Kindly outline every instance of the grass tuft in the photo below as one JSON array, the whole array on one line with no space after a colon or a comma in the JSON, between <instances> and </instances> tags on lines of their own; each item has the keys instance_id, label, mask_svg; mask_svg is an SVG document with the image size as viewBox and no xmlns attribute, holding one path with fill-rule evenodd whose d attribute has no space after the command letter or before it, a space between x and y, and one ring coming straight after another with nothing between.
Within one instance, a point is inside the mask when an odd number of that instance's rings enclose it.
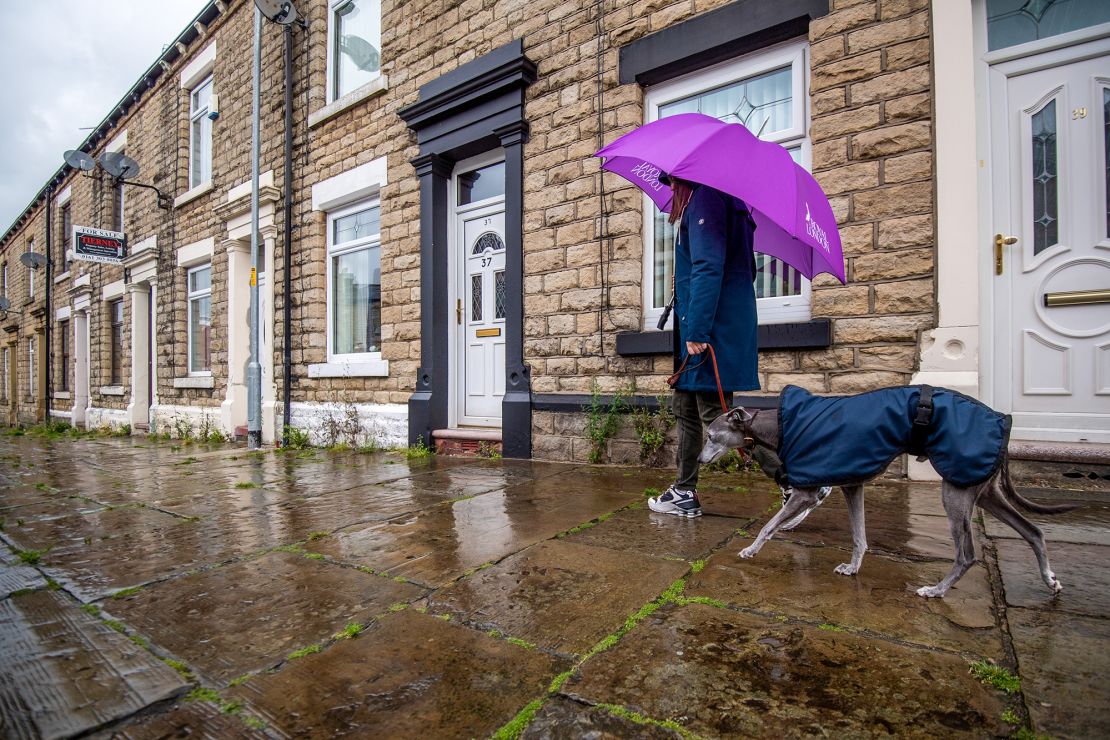
<instances>
[{"instance_id":1,"label":"grass tuft","mask_svg":"<svg viewBox=\"0 0 1110 740\"><path fill-rule=\"evenodd\" d=\"M333 639L351 639L356 637L366 629L366 626L355 622L347 624L343 630L333 635Z\"/></svg>"},{"instance_id":2,"label":"grass tuft","mask_svg":"<svg viewBox=\"0 0 1110 740\"><path fill-rule=\"evenodd\" d=\"M696 574L701 572L704 568L707 562L706 560L698 560L691 563L691 569L692 573Z\"/></svg>"},{"instance_id":3,"label":"grass tuft","mask_svg":"<svg viewBox=\"0 0 1110 740\"><path fill-rule=\"evenodd\" d=\"M515 740L520 737L527 728L543 705L546 697L541 697L529 703L509 722L498 730L493 736L493 740Z\"/></svg>"},{"instance_id":4,"label":"grass tuft","mask_svg":"<svg viewBox=\"0 0 1110 740\"><path fill-rule=\"evenodd\" d=\"M314 541L322 539L328 537L330 533L326 531L319 530L313 531L308 534L307 539L309 541Z\"/></svg>"},{"instance_id":5,"label":"grass tuft","mask_svg":"<svg viewBox=\"0 0 1110 740\"><path fill-rule=\"evenodd\" d=\"M237 489L250 489L257 488L260 486L256 483L252 482L237 482L234 487Z\"/></svg>"},{"instance_id":6,"label":"grass tuft","mask_svg":"<svg viewBox=\"0 0 1110 740\"><path fill-rule=\"evenodd\" d=\"M1021 688L1020 678L1002 667L983 661L971 662L969 672L985 684L991 685L1009 694L1017 693Z\"/></svg>"},{"instance_id":7,"label":"grass tuft","mask_svg":"<svg viewBox=\"0 0 1110 740\"><path fill-rule=\"evenodd\" d=\"M844 633L848 631L843 627L837 625L829 623L823 623L817 626L819 629L828 631Z\"/></svg>"},{"instance_id":8,"label":"grass tuft","mask_svg":"<svg viewBox=\"0 0 1110 740\"><path fill-rule=\"evenodd\" d=\"M114 599L123 599L135 594L143 590L144 586L136 586L134 587L122 589L113 593L111 597Z\"/></svg>"},{"instance_id":9,"label":"grass tuft","mask_svg":"<svg viewBox=\"0 0 1110 740\"><path fill-rule=\"evenodd\" d=\"M301 658L311 654L319 653L323 647L319 644L313 644L300 649L299 649L288 654L287 659L292 660Z\"/></svg>"}]
</instances>

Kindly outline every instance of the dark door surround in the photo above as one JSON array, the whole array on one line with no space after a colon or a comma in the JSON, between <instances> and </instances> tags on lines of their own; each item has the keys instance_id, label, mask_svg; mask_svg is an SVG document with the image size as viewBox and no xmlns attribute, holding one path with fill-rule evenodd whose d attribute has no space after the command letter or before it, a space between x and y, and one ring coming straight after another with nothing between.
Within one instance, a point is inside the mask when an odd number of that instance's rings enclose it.
<instances>
[{"instance_id":1,"label":"dark door surround","mask_svg":"<svg viewBox=\"0 0 1110 740\"><path fill-rule=\"evenodd\" d=\"M536 65L524 55L522 42L519 38L420 87L418 102L400 110L399 115L416 134L421 154L412 161L420 182L421 316L421 356L415 390L409 401L409 442L433 446L432 431L447 427L449 415L449 347L454 335L450 322L448 252L449 182L455 163L501 146L505 155L506 326L506 391L503 402L502 443L504 457L531 458L531 420L532 400L529 369L523 359L523 147L529 131L524 115L525 90L537 78Z\"/></svg>"}]
</instances>

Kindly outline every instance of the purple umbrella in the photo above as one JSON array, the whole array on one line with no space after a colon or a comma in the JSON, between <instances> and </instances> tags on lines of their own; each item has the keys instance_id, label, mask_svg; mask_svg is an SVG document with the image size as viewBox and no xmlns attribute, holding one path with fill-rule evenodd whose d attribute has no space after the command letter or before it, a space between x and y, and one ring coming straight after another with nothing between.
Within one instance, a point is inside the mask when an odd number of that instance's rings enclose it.
<instances>
[{"instance_id":1,"label":"purple umbrella","mask_svg":"<svg viewBox=\"0 0 1110 740\"><path fill-rule=\"evenodd\" d=\"M641 188L662 211L669 212L672 190L658 181L661 172L709 186L743 199L751 209L757 226L755 249L785 261L809 278L824 271L846 283L841 240L830 203L813 176L795 163L788 152L778 144L762 141L741 124L729 124L705 114L687 113L664 118L645 125L621 137L594 154L604 159L602 168L620 175Z\"/></svg>"}]
</instances>

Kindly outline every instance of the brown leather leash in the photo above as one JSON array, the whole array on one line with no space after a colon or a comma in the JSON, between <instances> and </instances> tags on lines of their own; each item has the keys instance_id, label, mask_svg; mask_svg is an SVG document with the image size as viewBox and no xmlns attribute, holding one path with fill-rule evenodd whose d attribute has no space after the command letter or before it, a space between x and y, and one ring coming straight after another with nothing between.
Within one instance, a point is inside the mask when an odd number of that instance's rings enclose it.
<instances>
[{"instance_id":1,"label":"brown leather leash","mask_svg":"<svg viewBox=\"0 0 1110 740\"><path fill-rule=\"evenodd\" d=\"M722 413L728 413L729 409L725 397L720 377L714 349L710 343L706 345L712 366ZM674 389L682 373L699 367L705 362L704 358L694 366L686 367L691 356L688 352L679 368L667 381L669 386ZM737 447L737 451L746 465L751 460L743 447Z\"/></svg>"}]
</instances>

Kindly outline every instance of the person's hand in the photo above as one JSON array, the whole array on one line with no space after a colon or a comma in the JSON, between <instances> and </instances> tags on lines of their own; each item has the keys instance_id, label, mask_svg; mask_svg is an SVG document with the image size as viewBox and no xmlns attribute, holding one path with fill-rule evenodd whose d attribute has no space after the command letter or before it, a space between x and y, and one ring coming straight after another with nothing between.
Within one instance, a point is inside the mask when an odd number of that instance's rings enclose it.
<instances>
[{"instance_id":1,"label":"person's hand","mask_svg":"<svg viewBox=\"0 0 1110 740\"><path fill-rule=\"evenodd\" d=\"M696 342L691 342L687 341L686 346L687 350L690 355L697 355L705 351L710 346L706 343Z\"/></svg>"}]
</instances>

